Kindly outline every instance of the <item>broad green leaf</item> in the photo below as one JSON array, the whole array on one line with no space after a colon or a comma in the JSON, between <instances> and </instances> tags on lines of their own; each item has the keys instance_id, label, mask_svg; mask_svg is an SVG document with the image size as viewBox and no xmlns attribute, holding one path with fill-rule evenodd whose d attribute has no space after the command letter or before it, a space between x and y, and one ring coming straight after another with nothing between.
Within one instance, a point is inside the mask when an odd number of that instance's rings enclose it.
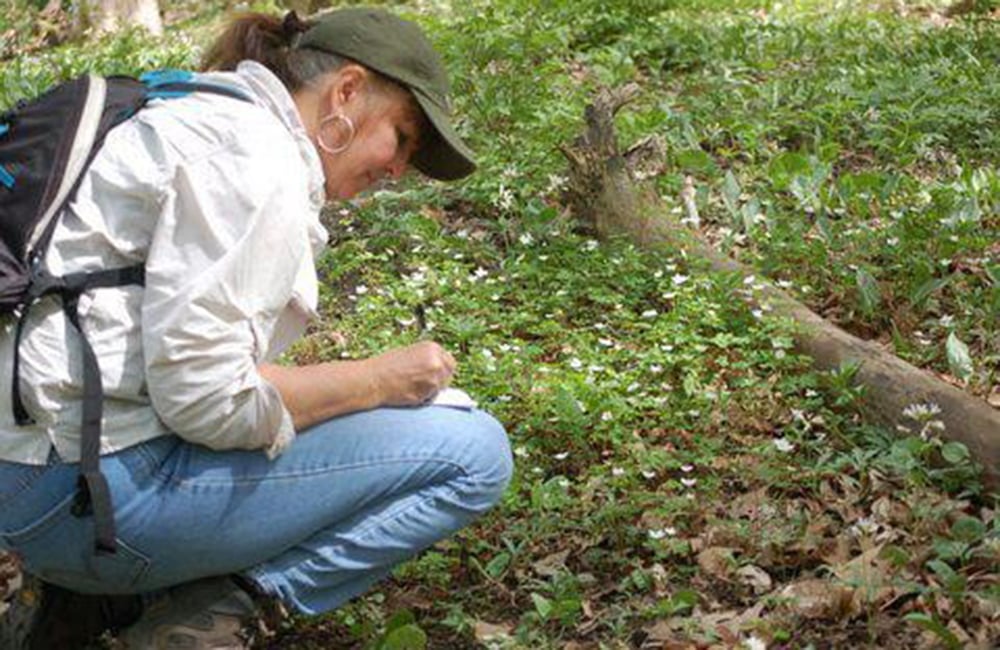
<instances>
[{"instance_id":1,"label":"broad green leaf","mask_svg":"<svg viewBox=\"0 0 1000 650\"><path fill-rule=\"evenodd\" d=\"M949 650L958 650L963 646L957 637L941 623L928 614L921 612L913 612L904 616L904 620L910 621L933 633L945 643Z\"/></svg>"},{"instance_id":2,"label":"broad green leaf","mask_svg":"<svg viewBox=\"0 0 1000 650\"><path fill-rule=\"evenodd\" d=\"M485 572L492 578L499 578L510 564L511 557L510 553L505 552L501 552L492 558L485 568Z\"/></svg>"},{"instance_id":3,"label":"broad green leaf","mask_svg":"<svg viewBox=\"0 0 1000 650\"><path fill-rule=\"evenodd\" d=\"M973 364L968 346L958 338L954 332L950 332L946 345L947 358L952 374L960 379L965 380L974 372Z\"/></svg>"},{"instance_id":4,"label":"broad green leaf","mask_svg":"<svg viewBox=\"0 0 1000 650\"><path fill-rule=\"evenodd\" d=\"M910 303L915 307L919 307L933 294L944 287L951 282L953 276L949 275L942 278L933 278L923 283L912 292L910 296Z\"/></svg>"},{"instance_id":5,"label":"broad green leaf","mask_svg":"<svg viewBox=\"0 0 1000 650\"><path fill-rule=\"evenodd\" d=\"M393 630L386 635L381 645L382 650L425 650L427 647L427 634L418 626L412 623Z\"/></svg>"},{"instance_id":6,"label":"broad green leaf","mask_svg":"<svg viewBox=\"0 0 1000 650\"><path fill-rule=\"evenodd\" d=\"M774 157L768 166L768 175L776 190L783 191L789 189L793 180L797 177L809 174L811 167L808 158L798 153L786 152Z\"/></svg>"},{"instance_id":7,"label":"broad green leaf","mask_svg":"<svg viewBox=\"0 0 1000 650\"><path fill-rule=\"evenodd\" d=\"M878 284L874 277L867 271L859 266L856 273L856 279L862 311L867 315L871 316L875 313L881 302L881 295Z\"/></svg>"},{"instance_id":8,"label":"broad green leaf","mask_svg":"<svg viewBox=\"0 0 1000 650\"><path fill-rule=\"evenodd\" d=\"M531 597L537 612L543 621L549 618L553 610L553 605L551 601L538 593L532 593Z\"/></svg>"},{"instance_id":9,"label":"broad green leaf","mask_svg":"<svg viewBox=\"0 0 1000 650\"><path fill-rule=\"evenodd\" d=\"M968 449L963 443L955 441L950 441L941 446L941 451L942 457L948 462L952 464L957 464L966 461L970 456Z\"/></svg>"},{"instance_id":10,"label":"broad green leaf","mask_svg":"<svg viewBox=\"0 0 1000 650\"><path fill-rule=\"evenodd\" d=\"M975 543L980 541L984 536L986 532L986 526L981 520L974 517L964 516L955 521L951 528L952 535L956 538L969 543Z\"/></svg>"}]
</instances>

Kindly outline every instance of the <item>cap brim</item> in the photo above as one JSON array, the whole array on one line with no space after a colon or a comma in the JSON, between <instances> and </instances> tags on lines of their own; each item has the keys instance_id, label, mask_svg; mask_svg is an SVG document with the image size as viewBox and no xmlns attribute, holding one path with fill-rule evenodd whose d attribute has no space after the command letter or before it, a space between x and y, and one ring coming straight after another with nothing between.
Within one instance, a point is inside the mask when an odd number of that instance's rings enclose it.
<instances>
[{"instance_id":1,"label":"cap brim","mask_svg":"<svg viewBox=\"0 0 1000 650\"><path fill-rule=\"evenodd\" d=\"M456 180L469 175L476 169L475 157L472 151L466 146L452 126L449 117L439 106L423 95L419 90L411 89L413 95L433 128L433 132L428 134L420 148L414 155L412 161L413 166L425 175L438 180Z\"/></svg>"}]
</instances>

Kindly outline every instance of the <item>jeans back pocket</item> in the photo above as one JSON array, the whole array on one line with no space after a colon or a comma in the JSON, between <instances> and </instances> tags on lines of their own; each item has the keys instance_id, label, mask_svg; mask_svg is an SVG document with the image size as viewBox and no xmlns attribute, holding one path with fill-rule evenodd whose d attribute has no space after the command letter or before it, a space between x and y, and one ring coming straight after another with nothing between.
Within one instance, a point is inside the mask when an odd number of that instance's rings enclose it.
<instances>
[{"instance_id":1,"label":"jeans back pocket","mask_svg":"<svg viewBox=\"0 0 1000 650\"><path fill-rule=\"evenodd\" d=\"M79 518L70 513L75 495L70 495L30 525L22 529L2 535L5 546L19 555L29 573L47 581L77 592L110 594L131 593L149 568L150 560L143 553L121 540L116 540L116 554L96 554L94 546L94 530L93 517Z\"/></svg>"}]
</instances>

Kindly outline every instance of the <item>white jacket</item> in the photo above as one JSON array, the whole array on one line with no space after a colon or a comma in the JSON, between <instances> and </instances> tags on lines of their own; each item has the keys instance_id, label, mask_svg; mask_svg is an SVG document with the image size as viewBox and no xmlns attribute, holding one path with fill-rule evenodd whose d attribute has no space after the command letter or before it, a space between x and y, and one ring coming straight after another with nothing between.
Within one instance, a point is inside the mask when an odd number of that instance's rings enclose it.
<instances>
[{"instance_id":1,"label":"white jacket","mask_svg":"<svg viewBox=\"0 0 1000 650\"><path fill-rule=\"evenodd\" d=\"M288 92L274 75L258 63L243 62L236 72L202 75L202 80L235 86L253 99L251 103L209 93L158 101L111 131L54 232L45 266L53 274L114 268L145 262L146 285L91 290L80 299L81 321L100 363L105 397L101 453L110 453L170 432L216 449L265 449L276 453L294 437L293 423L276 389L258 375L257 364L273 359L303 332L317 305L318 292L314 261L328 236L318 220L324 199L322 166ZM20 380L23 399L36 424L18 428L14 421L10 402L14 323L6 322L0 332L0 459L31 464L45 464L53 446L64 462L79 460L82 377L80 344L57 299L47 297L33 307L22 338Z\"/></svg>"}]
</instances>

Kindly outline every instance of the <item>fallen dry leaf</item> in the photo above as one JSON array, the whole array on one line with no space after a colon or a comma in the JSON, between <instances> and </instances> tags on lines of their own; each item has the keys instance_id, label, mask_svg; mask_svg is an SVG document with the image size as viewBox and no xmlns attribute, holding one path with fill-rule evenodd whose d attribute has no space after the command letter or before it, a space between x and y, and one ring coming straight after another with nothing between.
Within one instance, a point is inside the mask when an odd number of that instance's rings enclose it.
<instances>
[{"instance_id":1,"label":"fallen dry leaf","mask_svg":"<svg viewBox=\"0 0 1000 650\"><path fill-rule=\"evenodd\" d=\"M733 549L728 547L713 546L705 549L698 553L697 558L697 562L702 571L710 575L719 579L727 579L732 572L735 562L733 556Z\"/></svg>"},{"instance_id":2,"label":"fallen dry leaf","mask_svg":"<svg viewBox=\"0 0 1000 650\"><path fill-rule=\"evenodd\" d=\"M473 626L473 632L477 641L484 644L490 641L510 636L515 626L509 623L502 623L496 624L483 621L476 621Z\"/></svg>"},{"instance_id":3,"label":"fallen dry leaf","mask_svg":"<svg viewBox=\"0 0 1000 650\"><path fill-rule=\"evenodd\" d=\"M746 565L737 570L736 574L739 582L752 588L753 592L758 595L763 594L771 590L773 583L769 574L761 568L755 565Z\"/></svg>"},{"instance_id":4,"label":"fallen dry leaf","mask_svg":"<svg viewBox=\"0 0 1000 650\"><path fill-rule=\"evenodd\" d=\"M788 599L786 605L802 616L809 619L831 619L836 620L846 618L852 614L853 600L853 589L821 579L806 579L787 585L780 593L782 597Z\"/></svg>"}]
</instances>

